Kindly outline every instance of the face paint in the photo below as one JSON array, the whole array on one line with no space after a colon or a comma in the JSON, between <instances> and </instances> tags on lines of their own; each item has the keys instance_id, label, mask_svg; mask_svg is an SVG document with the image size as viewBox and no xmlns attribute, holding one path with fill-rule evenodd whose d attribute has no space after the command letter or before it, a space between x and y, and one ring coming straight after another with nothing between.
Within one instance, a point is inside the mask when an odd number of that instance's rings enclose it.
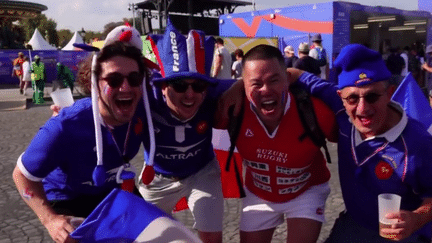
<instances>
[{"instance_id":1,"label":"face paint","mask_svg":"<svg viewBox=\"0 0 432 243\"><path fill-rule=\"evenodd\" d=\"M32 191L31 191L27 188L23 190L22 193L23 198L28 200L32 198L34 195Z\"/></svg>"},{"instance_id":2,"label":"face paint","mask_svg":"<svg viewBox=\"0 0 432 243\"><path fill-rule=\"evenodd\" d=\"M106 95L108 95L111 91L112 90L110 86L108 85L104 85L103 90L102 92Z\"/></svg>"}]
</instances>

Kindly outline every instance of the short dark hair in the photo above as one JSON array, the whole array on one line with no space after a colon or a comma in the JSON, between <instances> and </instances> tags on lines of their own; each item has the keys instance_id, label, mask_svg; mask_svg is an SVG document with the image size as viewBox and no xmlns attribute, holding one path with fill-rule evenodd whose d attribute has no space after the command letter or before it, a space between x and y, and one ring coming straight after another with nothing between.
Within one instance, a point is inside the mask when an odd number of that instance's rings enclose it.
<instances>
[{"instance_id":1,"label":"short dark hair","mask_svg":"<svg viewBox=\"0 0 432 243\"><path fill-rule=\"evenodd\" d=\"M234 51L234 55L236 56L240 56L239 57L243 58L244 54L244 53L242 49L237 49Z\"/></svg>"},{"instance_id":2,"label":"short dark hair","mask_svg":"<svg viewBox=\"0 0 432 243\"><path fill-rule=\"evenodd\" d=\"M259 60L268 60L274 58L276 58L282 67L285 67L284 58L280 50L277 48L273 46L264 44L261 44L254 47L245 54L242 60L242 65L245 66L246 61Z\"/></svg>"},{"instance_id":3,"label":"short dark hair","mask_svg":"<svg viewBox=\"0 0 432 243\"><path fill-rule=\"evenodd\" d=\"M96 77L98 77L102 71L101 67L101 63L102 63L113 57L117 56L121 56L130 58L136 61L139 69L139 73L144 75L147 71L144 64L143 60L143 56L141 52L138 48L126 44L120 41L117 41L113 43L102 48L97 58L95 70Z\"/></svg>"},{"instance_id":4,"label":"short dark hair","mask_svg":"<svg viewBox=\"0 0 432 243\"><path fill-rule=\"evenodd\" d=\"M98 56L96 66L94 72L98 78L102 71L101 64L107 60L115 56L122 56L130 58L136 61L139 69L139 73L147 76L148 77L150 76L150 72L145 66L143 61L143 57L141 52L138 48L125 44L118 41L104 47L100 52ZM78 84L82 89L85 94L90 95L91 93L91 85L92 61L93 55L90 55L77 66L79 66L76 80Z\"/></svg>"},{"instance_id":5,"label":"short dark hair","mask_svg":"<svg viewBox=\"0 0 432 243\"><path fill-rule=\"evenodd\" d=\"M218 44L222 44L223 45L224 44L224 40L221 38L219 37L215 39L215 42Z\"/></svg>"}]
</instances>

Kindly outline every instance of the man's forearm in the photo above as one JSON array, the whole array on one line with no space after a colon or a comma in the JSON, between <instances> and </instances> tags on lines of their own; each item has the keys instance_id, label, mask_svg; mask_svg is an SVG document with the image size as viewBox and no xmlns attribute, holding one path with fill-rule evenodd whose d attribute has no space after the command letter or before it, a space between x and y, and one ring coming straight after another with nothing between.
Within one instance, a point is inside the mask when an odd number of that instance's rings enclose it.
<instances>
[{"instance_id":1,"label":"man's forearm","mask_svg":"<svg viewBox=\"0 0 432 243\"><path fill-rule=\"evenodd\" d=\"M56 214L49 204L49 202L47 199L41 182L37 182L31 181L24 176L17 166L16 166L13 172L13 178L20 195L27 204L35 213L38 217L44 226Z\"/></svg>"}]
</instances>

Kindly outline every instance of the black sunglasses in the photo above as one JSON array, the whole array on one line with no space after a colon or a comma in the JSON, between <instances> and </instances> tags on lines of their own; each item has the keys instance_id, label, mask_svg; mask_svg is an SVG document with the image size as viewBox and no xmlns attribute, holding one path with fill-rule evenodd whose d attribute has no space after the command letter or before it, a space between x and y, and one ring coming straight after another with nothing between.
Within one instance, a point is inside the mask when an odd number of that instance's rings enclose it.
<instances>
[{"instance_id":1,"label":"black sunglasses","mask_svg":"<svg viewBox=\"0 0 432 243\"><path fill-rule=\"evenodd\" d=\"M371 104L373 104L379 100L379 98L384 94L372 93L368 93L368 94L364 96L354 95L356 94L349 95L348 97L342 98L350 105L357 105L361 97L362 98L368 103Z\"/></svg>"},{"instance_id":2,"label":"black sunglasses","mask_svg":"<svg viewBox=\"0 0 432 243\"><path fill-rule=\"evenodd\" d=\"M190 86L195 93L200 93L204 92L207 88L208 87L208 83L203 81L197 81L190 83L187 82L182 80L176 80L174 81L169 81L168 84L170 86L174 89L175 92L180 93L185 93L189 87Z\"/></svg>"},{"instance_id":3,"label":"black sunglasses","mask_svg":"<svg viewBox=\"0 0 432 243\"><path fill-rule=\"evenodd\" d=\"M108 85L113 88L117 88L121 86L122 85L125 78L127 79L130 86L132 87L136 87L140 86L143 82L143 75L142 75L138 72L132 72L130 73L126 76L116 72L114 72L105 77L99 79L107 81Z\"/></svg>"}]
</instances>

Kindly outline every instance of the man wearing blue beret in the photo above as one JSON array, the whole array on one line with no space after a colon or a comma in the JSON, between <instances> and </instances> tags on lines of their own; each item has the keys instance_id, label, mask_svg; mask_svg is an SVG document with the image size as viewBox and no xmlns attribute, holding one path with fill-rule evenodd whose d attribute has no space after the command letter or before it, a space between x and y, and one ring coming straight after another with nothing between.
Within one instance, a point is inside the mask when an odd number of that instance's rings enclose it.
<instances>
[{"instance_id":1,"label":"man wearing blue beret","mask_svg":"<svg viewBox=\"0 0 432 243\"><path fill-rule=\"evenodd\" d=\"M358 44L352 44L343 48L334 64L338 77L338 85L321 79L311 74L296 70L290 70L293 76L299 75L299 80L313 95L317 96L327 103L335 113L339 127L338 154L340 182L346 209L337 220L327 242L389 242L386 238L403 242L431 242L432 198L432 137L423 125L408 116L400 105L391 100L395 87L388 82L391 75L379 53ZM378 207L378 194L391 193L401 196L400 212L385 215L389 219L398 219L387 228L379 230Z\"/></svg>"}]
</instances>

